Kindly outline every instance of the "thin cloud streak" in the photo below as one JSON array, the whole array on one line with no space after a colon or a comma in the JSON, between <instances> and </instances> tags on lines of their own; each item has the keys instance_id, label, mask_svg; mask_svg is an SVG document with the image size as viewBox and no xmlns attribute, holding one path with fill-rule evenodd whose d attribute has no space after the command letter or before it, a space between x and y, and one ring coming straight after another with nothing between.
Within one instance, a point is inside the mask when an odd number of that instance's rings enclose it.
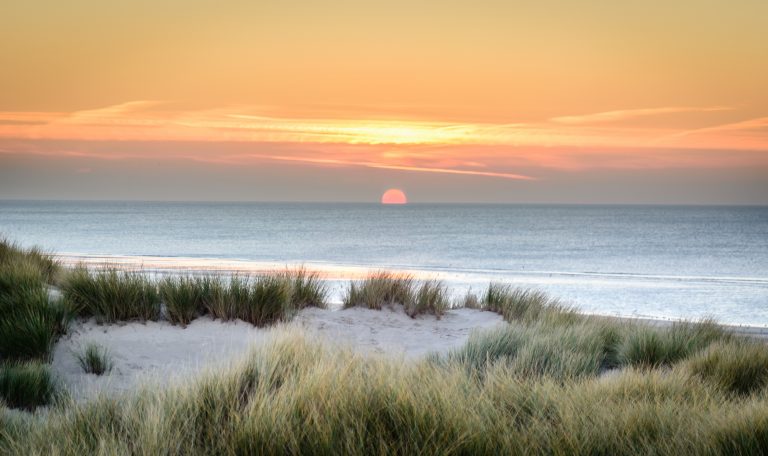
<instances>
[{"instance_id":1,"label":"thin cloud streak","mask_svg":"<svg viewBox=\"0 0 768 456\"><path fill-rule=\"evenodd\" d=\"M725 106L715 106L711 107L671 107L649 108L610 111L580 115L555 117L550 119L552 122L566 124L587 124L613 122L632 119L640 117L659 116L657 115L684 113L700 113L735 110L734 108Z\"/></svg>"},{"instance_id":2,"label":"thin cloud streak","mask_svg":"<svg viewBox=\"0 0 768 456\"><path fill-rule=\"evenodd\" d=\"M370 162L359 162L328 159L317 159L306 157L296 157L265 155L251 155L251 156L273 160L337 165L346 166L355 166L371 168L433 173L493 177L520 180L537 180L533 177L519 174L495 172L465 170L459 169L409 166Z\"/></svg>"}]
</instances>

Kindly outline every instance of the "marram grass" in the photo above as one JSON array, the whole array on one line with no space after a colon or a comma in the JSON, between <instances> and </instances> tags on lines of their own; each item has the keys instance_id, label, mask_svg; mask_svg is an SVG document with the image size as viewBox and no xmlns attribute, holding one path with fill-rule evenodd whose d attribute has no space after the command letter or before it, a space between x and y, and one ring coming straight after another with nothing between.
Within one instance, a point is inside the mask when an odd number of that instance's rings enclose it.
<instances>
[{"instance_id":1,"label":"marram grass","mask_svg":"<svg viewBox=\"0 0 768 456\"><path fill-rule=\"evenodd\" d=\"M414 305L415 282L413 276L406 274L398 274L385 271L379 271L362 280L351 282L343 299L343 307L348 308L358 306L378 310L385 306L398 304L409 307Z\"/></svg>"},{"instance_id":2,"label":"marram grass","mask_svg":"<svg viewBox=\"0 0 768 456\"><path fill-rule=\"evenodd\" d=\"M70 307L74 309L80 316L89 317L95 317L99 322L112 323L119 321L138 320L142 321L156 320L160 317L161 303L155 283L141 273L129 271L122 271L112 268L90 271L82 265L70 270L63 280L61 288L65 299Z\"/></svg>"},{"instance_id":3,"label":"marram grass","mask_svg":"<svg viewBox=\"0 0 768 456\"><path fill-rule=\"evenodd\" d=\"M85 404L69 404L51 409L43 419L28 419L14 415L0 416L0 451L12 454L332 454L608 454L612 455L763 454L768 446L768 392L763 384L747 394L734 394L728 386L704 375L684 361L662 369L626 368L608 376L589 371L576 376L567 368L542 369L534 375L500 358L468 370L461 358L440 363L361 355L346 350L328 347L295 329L279 330L274 341L263 346L226 371L212 372L197 381L160 390L146 389L132 396L104 397ZM577 351L590 352L590 347L604 351L600 336L588 336ZM551 340L548 350L555 355L557 346L573 351ZM517 358L525 351L525 343L517 351ZM579 337L566 334L552 336Z\"/></svg>"},{"instance_id":4,"label":"marram grass","mask_svg":"<svg viewBox=\"0 0 768 456\"><path fill-rule=\"evenodd\" d=\"M95 343L88 343L74 354L84 372L98 375L102 375L111 371L114 366L111 355L108 350L104 347Z\"/></svg>"},{"instance_id":5,"label":"marram grass","mask_svg":"<svg viewBox=\"0 0 768 456\"><path fill-rule=\"evenodd\" d=\"M0 365L0 404L4 403L9 407L27 410L32 410L40 406L48 405L57 398L60 392L60 388L49 367L38 362L31 362L27 363ZM0 406L0 413L2 413L2 406ZM0 426L0 435L3 430Z\"/></svg>"}]
</instances>

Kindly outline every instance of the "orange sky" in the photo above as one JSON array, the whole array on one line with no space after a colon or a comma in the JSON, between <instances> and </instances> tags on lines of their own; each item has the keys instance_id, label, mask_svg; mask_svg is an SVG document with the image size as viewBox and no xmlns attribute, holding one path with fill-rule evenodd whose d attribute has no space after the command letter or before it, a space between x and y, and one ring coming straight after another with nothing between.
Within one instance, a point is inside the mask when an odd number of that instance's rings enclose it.
<instances>
[{"instance_id":1,"label":"orange sky","mask_svg":"<svg viewBox=\"0 0 768 456\"><path fill-rule=\"evenodd\" d=\"M405 185L411 201L768 203L768 1L724 1L562 2L540 1L366 1L270 2L194 0L111 2L76 0L64 2L33 0L0 4L0 198L32 198L209 199L376 201L383 188ZM168 187L146 190L160 162L166 171ZM247 184L243 170L271 187ZM207 176L207 185L189 184L191 177Z\"/></svg>"}]
</instances>

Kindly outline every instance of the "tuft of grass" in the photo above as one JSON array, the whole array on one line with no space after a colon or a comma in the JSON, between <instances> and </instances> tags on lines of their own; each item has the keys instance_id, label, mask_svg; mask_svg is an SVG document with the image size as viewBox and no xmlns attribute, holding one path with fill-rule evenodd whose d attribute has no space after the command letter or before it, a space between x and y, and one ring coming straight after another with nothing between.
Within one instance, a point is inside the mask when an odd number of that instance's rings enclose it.
<instances>
[{"instance_id":1,"label":"tuft of grass","mask_svg":"<svg viewBox=\"0 0 768 456\"><path fill-rule=\"evenodd\" d=\"M84 372L98 375L102 375L111 371L114 365L109 351L105 348L95 343L87 343L79 352L75 353L77 360Z\"/></svg>"},{"instance_id":2,"label":"tuft of grass","mask_svg":"<svg viewBox=\"0 0 768 456\"><path fill-rule=\"evenodd\" d=\"M159 284L159 294L166 308L168 318L170 322L184 326L188 324L195 318L203 313L206 308L206 300L209 299L210 291L210 281L205 278L190 276L179 276L175 277L165 277Z\"/></svg>"},{"instance_id":3,"label":"tuft of grass","mask_svg":"<svg viewBox=\"0 0 768 456\"><path fill-rule=\"evenodd\" d=\"M463 346L449 352L444 358L432 356L432 361L455 363L465 366L470 372L482 376L487 367L501 363L506 366L513 375L526 378L550 377L562 381L585 377L595 377L604 371L617 365L616 351L619 335L611 325L595 321L585 320L577 324L560 325L545 321L539 322L528 326L517 323L487 331L473 333Z\"/></svg>"},{"instance_id":4,"label":"tuft of grass","mask_svg":"<svg viewBox=\"0 0 768 456\"><path fill-rule=\"evenodd\" d=\"M447 288L443 282L431 280L420 283L412 300L405 305L404 309L407 315L413 318L417 315L424 314L429 314L434 315L438 318L445 314L446 310L450 307L450 300Z\"/></svg>"},{"instance_id":5,"label":"tuft of grass","mask_svg":"<svg viewBox=\"0 0 768 456\"><path fill-rule=\"evenodd\" d=\"M513 287L509 284L491 283L481 299L481 309L499 313L509 322L516 321L531 322L541 319L577 320L581 318L574 310L565 306L558 300L541 291L533 289L526 289Z\"/></svg>"},{"instance_id":6,"label":"tuft of grass","mask_svg":"<svg viewBox=\"0 0 768 456\"><path fill-rule=\"evenodd\" d=\"M228 290L229 282L219 275L204 276L201 282L204 297L203 302L204 310L214 318L226 320L233 317L234 311L230 302ZM237 279L236 275L232 280Z\"/></svg>"},{"instance_id":7,"label":"tuft of grass","mask_svg":"<svg viewBox=\"0 0 768 456\"><path fill-rule=\"evenodd\" d=\"M359 306L371 309L379 310L386 305L400 304L406 307L414 307L414 280L412 276L407 274L397 274L386 271L378 271L361 281L351 282L343 299L344 308Z\"/></svg>"},{"instance_id":8,"label":"tuft of grass","mask_svg":"<svg viewBox=\"0 0 768 456\"><path fill-rule=\"evenodd\" d=\"M644 325L628 325L625 338L619 349L619 355L622 364L644 367L654 367L671 365L683 359L704 349L715 342L728 340L732 337L712 321L706 320L698 323L688 322L677 322L669 329L659 329Z\"/></svg>"},{"instance_id":9,"label":"tuft of grass","mask_svg":"<svg viewBox=\"0 0 768 456\"><path fill-rule=\"evenodd\" d=\"M282 274L283 278L288 281L291 289L291 303L294 308L301 309L309 307L327 308L327 303L328 289L321 279L319 273L310 271L302 267L294 270L289 270Z\"/></svg>"},{"instance_id":10,"label":"tuft of grass","mask_svg":"<svg viewBox=\"0 0 768 456\"><path fill-rule=\"evenodd\" d=\"M59 300L50 300L46 288L41 279L25 266L18 268L11 266L0 267L0 276L10 283L17 279L16 286L4 289L0 296L0 359L19 361L38 359L43 360L49 359L52 346L61 334L65 333L72 316L70 310Z\"/></svg>"},{"instance_id":11,"label":"tuft of grass","mask_svg":"<svg viewBox=\"0 0 768 456\"><path fill-rule=\"evenodd\" d=\"M36 407L48 405L58 396L59 386L47 365L36 362L29 363L0 366L0 398L8 407L34 411Z\"/></svg>"},{"instance_id":12,"label":"tuft of grass","mask_svg":"<svg viewBox=\"0 0 768 456\"><path fill-rule=\"evenodd\" d=\"M291 283L283 277L274 275L258 276L252 283L246 300L242 301L238 313L239 318L256 326L265 326L290 319L297 309L292 306L291 299L292 292Z\"/></svg>"},{"instance_id":13,"label":"tuft of grass","mask_svg":"<svg viewBox=\"0 0 768 456\"><path fill-rule=\"evenodd\" d=\"M768 350L764 344L760 343L740 341L714 343L709 349L689 361L688 367L693 374L713 384L727 392L742 395L747 395L764 389L768 384Z\"/></svg>"},{"instance_id":14,"label":"tuft of grass","mask_svg":"<svg viewBox=\"0 0 768 456\"><path fill-rule=\"evenodd\" d=\"M0 316L0 358L7 360L21 361L26 360L39 360L46 361L50 359L52 349L55 342L65 331L70 318L69 312L58 303L50 303L46 300L40 300L39 307L22 308L18 313Z\"/></svg>"},{"instance_id":15,"label":"tuft of grass","mask_svg":"<svg viewBox=\"0 0 768 456\"><path fill-rule=\"evenodd\" d=\"M210 300L206 307L213 317L225 320L240 319L257 326L264 326L281 321L288 321L294 314L297 309L292 302L292 286L295 282L287 280L285 274L271 274L262 276L253 277L233 276L228 283L221 279L210 280L208 293Z\"/></svg>"},{"instance_id":16,"label":"tuft of grass","mask_svg":"<svg viewBox=\"0 0 768 456\"><path fill-rule=\"evenodd\" d=\"M55 283L59 275L61 268L59 262L55 260L51 254L38 247L24 248L17 243L11 241L5 238L0 238L0 265L19 264L25 264L30 266L36 270L44 282L49 283ZM2 285L0 285L0 294L2 291Z\"/></svg>"},{"instance_id":17,"label":"tuft of grass","mask_svg":"<svg viewBox=\"0 0 768 456\"><path fill-rule=\"evenodd\" d=\"M482 310L486 310L485 307L478 296L470 289L464 296L457 299L454 307L460 308L464 308Z\"/></svg>"},{"instance_id":18,"label":"tuft of grass","mask_svg":"<svg viewBox=\"0 0 768 456\"><path fill-rule=\"evenodd\" d=\"M96 317L100 322L113 323L117 321L138 320L145 321L158 319L160 315L160 301L155 284L142 274L135 272L106 269L91 272L82 265L72 269L63 282L62 291L65 299L69 304L79 315Z\"/></svg>"}]
</instances>

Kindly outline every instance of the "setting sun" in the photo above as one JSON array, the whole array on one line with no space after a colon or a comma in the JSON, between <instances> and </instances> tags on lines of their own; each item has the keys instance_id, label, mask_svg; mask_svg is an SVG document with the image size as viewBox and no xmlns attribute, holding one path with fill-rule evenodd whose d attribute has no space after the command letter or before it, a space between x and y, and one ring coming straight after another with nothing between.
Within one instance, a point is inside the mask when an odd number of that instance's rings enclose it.
<instances>
[{"instance_id":1,"label":"setting sun","mask_svg":"<svg viewBox=\"0 0 768 456\"><path fill-rule=\"evenodd\" d=\"M382 195L381 200L381 204L392 205L402 205L407 203L407 198L404 192L399 189L393 188L388 190Z\"/></svg>"}]
</instances>

